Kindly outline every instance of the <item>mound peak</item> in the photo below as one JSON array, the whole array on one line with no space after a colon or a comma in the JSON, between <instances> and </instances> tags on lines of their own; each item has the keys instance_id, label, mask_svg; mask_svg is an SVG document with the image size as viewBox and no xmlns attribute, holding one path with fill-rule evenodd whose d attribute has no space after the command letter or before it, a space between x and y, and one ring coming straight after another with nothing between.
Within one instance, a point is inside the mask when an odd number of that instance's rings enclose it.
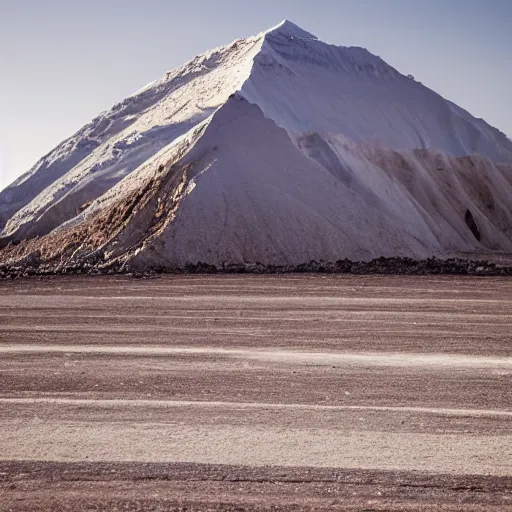
<instances>
[{"instance_id":1,"label":"mound peak","mask_svg":"<svg viewBox=\"0 0 512 512\"><path fill-rule=\"evenodd\" d=\"M286 37L293 37L305 39L317 40L318 38L314 35L303 29L294 23L286 19L280 23L275 26L270 28L263 33L268 34L274 34L278 33Z\"/></svg>"}]
</instances>

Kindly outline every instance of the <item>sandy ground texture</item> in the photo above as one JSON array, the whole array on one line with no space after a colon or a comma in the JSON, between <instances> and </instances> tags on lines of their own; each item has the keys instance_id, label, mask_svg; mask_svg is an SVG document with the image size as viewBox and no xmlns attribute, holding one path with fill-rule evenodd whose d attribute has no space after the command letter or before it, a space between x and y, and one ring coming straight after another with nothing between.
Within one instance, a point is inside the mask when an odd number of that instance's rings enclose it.
<instances>
[{"instance_id":1,"label":"sandy ground texture","mask_svg":"<svg viewBox=\"0 0 512 512\"><path fill-rule=\"evenodd\" d=\"M0 510L444 510L512 510L512 280L504 278L290 275L286 276L172 276L149 280L114 277L37 279L0 282Z\"/></svg>"}]
</instances>

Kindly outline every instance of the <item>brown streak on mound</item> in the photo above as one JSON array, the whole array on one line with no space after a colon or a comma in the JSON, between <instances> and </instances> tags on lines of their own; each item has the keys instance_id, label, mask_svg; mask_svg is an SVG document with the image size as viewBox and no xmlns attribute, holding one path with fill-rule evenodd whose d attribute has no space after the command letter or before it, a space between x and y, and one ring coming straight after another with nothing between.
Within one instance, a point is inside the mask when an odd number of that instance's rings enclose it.
<instances>
[{"instance_id":1,"label":"brown streak on mound","mask_svg":"<svg viewBox=\"0 0 512 512\"><path fill-rule=\"evenodd\" d=\"M167 171L162 166L156 178L149 179L140 190L135 191L117 201L106 210L95 213L83 223L51 233L42 237L38 237L15 244L11 242L0 252L0 264L15 263L37 263L60 264L78 254L86 257L105 246L121 235L128 225L141 213L148 209L154 211L145 231L149 236L160 229L168 217L164 217L164 212L176 209L176 201L181 198L176 196L175 191L181 191L187 180L187 175L190 165L184 167L172 165Z\"/></svg>"},{"instance_id":2,"label":"brown streak on mound","mask_svg":"<svg viewBox=\"0 0 512 512\"><path fill-rule=\"evenodd\" d=\"M361 144L360 148L363 155L372 163L400 182L415 197L422 197L417 193L420 189L427 195L429 203L437 209L441 195L426 188L418 172L414 172L414 159L421 166L431 171L431 175L435 176L437 186L450 204L462 203L457 206L461 219L465 218L467 207L462 199L465 193L478 207L476 212L472 212L474 217L476 213L487 218L488 222L507 235L511 232L510 222L511 218L510 211L511 203L504 202L503 198L495 197L493 192L499 185L500 176L512 184L512 166L503 164L495 165L487 158L477 154L465 156L449 156L433 149L416 149L409 153L377 149ZM491 250L499 249L484 236L476 235L475 229L468 225L470 231L481 244Z\"/></svg>"}]
</instances>

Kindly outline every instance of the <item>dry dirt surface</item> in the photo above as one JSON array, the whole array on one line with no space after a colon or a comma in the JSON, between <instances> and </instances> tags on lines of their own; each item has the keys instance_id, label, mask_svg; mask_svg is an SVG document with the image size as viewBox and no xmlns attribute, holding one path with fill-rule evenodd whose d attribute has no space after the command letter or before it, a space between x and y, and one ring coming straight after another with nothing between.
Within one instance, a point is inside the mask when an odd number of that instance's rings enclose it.
<instances>
[{"instance_id":1,"label":"dry dirt surface","mask_svg":"<svg viewBox=\"0 0 512 512\"><path fill-rule=\"evenodd\" d=\"M116 277L31 279L0 282L0 510L188 510L211 510L512 511L512 278L284 275L280 276L231 276L169 276L151 280Z\"/></svg>"}]
</instances>

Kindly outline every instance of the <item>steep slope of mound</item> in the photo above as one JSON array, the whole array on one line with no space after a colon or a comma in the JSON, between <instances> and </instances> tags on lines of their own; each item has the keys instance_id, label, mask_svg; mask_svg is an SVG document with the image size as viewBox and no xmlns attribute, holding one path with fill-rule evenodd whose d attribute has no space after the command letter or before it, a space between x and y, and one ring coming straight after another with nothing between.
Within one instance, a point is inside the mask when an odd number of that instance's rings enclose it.
<instances>
[{"instance_id":1,"label":"steep slope of mound","mask_svg":"<svg viewBox=\"0 0 512 512\"><path fill-rule=\"evenodd\" d=\"M405 192L385 176L379 179L380 185L394 200L377 195L359 178L350 186L303 153L292 142L285 131L263 115L260 109L242 98L231 98L215 115L198 142L182 162L193 166L189 175L188 194L183 199L175 219L155 241L138 252L137 260L144 264L182 266L188 262L204 261L212 264L256 262L278 264L294 264L320 258L332 260L341 254L350 259L371 258L382 254L389 256L405 248L408 255L426 257L437 242Z\"/></svg>"},{"instance_id":2,"label":"steep slope of mound","mask_svg":"<svg viewBox=\"0 0 512 512\"><path fill-rule=\"evenodd\" d=\"M86 261L89 265L115 263L143 267L179 267L200 262L212 264L251 263L294 265L311 260L368 259L380 256L445 257L462 252L512 252L512 142L497 130L399 72L363 49L329 46L288 21L255 37L241 40L197 58L114 107L44 158L36 167L0 194L0 222L4 246L13 240L0 254L0 264L28 261L59 267Z\"/></svg>"},{"instance_id":3,"label":"steep slope of mound","mask_svg":"<svg viewBox=\"0 0 512 512\"><path fill-rule=\"evenodd\" d=\"M254 66L249 78L242 87L242 95L249 101L258 105L266 115L293 134L313 132L324 133L340 133L355 141L363 141L374 146L399 150L409 150L417 148L430 148L455 156L477 153L487 156L494 161L512 163L512 142L502 133L466 112L416 81L401 74L378 57L364 49L355 47L339 47L323 43L311 35L289 36L292 24L288 22L284 31L278 28L267 33L261 49L254 58Z\"/></svg>"},{"instance_id":4,"label":"steep slope of mound","mask_svg":"<svg viewBox=\"0 0 512 512\"><path fill-rule=\"evenodd\" d=\"M0 193L0 225L2 236L17 239L44 234L76 215L91 201L97 198L168 145L186 133L205 119L234 92L241 86L250 73L253 57L261 45L261 37L235 41L231 45L211 51L196 58L113 107L111 111L102 114L43 158L28 172Z\"/></svg>"}]
</instances>

